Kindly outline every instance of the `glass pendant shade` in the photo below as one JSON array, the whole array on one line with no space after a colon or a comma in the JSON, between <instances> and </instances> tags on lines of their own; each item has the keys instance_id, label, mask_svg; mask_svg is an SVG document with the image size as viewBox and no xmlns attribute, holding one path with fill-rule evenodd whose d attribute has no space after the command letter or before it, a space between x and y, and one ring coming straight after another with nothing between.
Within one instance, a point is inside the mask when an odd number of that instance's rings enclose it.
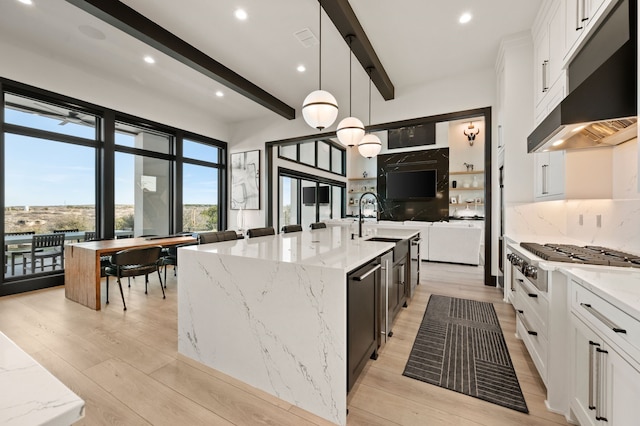
<instances>
[{"instance_id":1,"label":"glass pendant shade","mask_svg":"<svg viewBox=\"0 0 640 426\"><path fill-rule=\"evenodd\" d=\"M345 145L351 147L359 144L365 133L364 125L358 118L352 117L347 117L340 121L337 127L337 137L340 142Z\"/></svg>"},{"instance_id":2,"label":"glass pendant shade","mask_svg":"<svg viewBox=\"0 0 640 426\"><path fill-rule=\"evenodd\" d=\"M376 135L369 133L364 136L358 145L358 150L361 155L367 158L371 158L377 156L380 151L382 145L380 139Z\"/></svg>"},{"instance_id":3,"label":"glass pendant shade","mask_svg":"<svg viewBox=\"0 0 640 426\"><path fill-rule=\"evenodd\" d=\"M338 106L335 97L328 92L323 90L317 90L310 93L304 100L302 110L303 117L306 123L312 127L321 130L330 126L334 123L338 115Z\"/></svg>"}]
</instances>

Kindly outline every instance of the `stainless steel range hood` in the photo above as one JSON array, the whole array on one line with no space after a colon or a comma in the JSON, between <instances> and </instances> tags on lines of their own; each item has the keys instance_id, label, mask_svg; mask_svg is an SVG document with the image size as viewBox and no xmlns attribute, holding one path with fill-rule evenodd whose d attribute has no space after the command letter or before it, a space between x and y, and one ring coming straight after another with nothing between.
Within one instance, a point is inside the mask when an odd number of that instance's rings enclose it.
<instances>
[{"instance_id":1,"label":"stainless steel range hood","mask_svg":"<svg viewBox=\"0 0 640 426\"><path fill-rule=\"evenodd\" d=\"M611 146L625 142L637 136L637 8L636 1L623 0L608 16L569 66L569 94L540 124L527 138L528 152L537 152Z\"/></svg>"}]
</instances>

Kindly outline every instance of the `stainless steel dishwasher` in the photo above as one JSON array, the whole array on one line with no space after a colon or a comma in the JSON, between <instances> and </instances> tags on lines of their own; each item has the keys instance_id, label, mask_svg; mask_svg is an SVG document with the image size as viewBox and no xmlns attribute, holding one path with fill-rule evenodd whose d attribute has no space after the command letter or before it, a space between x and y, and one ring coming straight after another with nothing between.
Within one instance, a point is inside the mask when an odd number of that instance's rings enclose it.
<instances>
[{"instance_id":1,"label":"stainless steel dishwasher","mask_svg":"<svg viewBox=\"0 0 640 426\"><path fill-rule=\"evenodd\" d=\"M369 358L377 360L377 352L379 329L377 318L379 299L379 289L381 279L380 272L381 266L377 258L351 272L347 276L347 392L351 389Z\"/></svg>"}]
</instances>

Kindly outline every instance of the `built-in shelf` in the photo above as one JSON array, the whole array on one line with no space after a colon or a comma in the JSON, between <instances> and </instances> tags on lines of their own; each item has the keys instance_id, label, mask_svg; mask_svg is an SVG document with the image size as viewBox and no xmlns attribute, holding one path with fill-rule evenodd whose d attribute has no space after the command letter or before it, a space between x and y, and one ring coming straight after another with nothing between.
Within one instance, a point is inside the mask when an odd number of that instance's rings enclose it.
<instances>
[{"instance_id":1,"label":"built-in shelf","mask_svg":"<svg viewBox=\"0 0 640 426\"><path fill-rule=\"evenodd\" d=\"M449 172L449 175L468 175L479 174L483 174L484 172L484 170L479 170L475 171L469 171L453 172Z\"/></svg>"},{"instance_id":2,"label":"built-in shelf","mask_svg":"<svg viewBox=\"0 0 640 426\"><path fill-rule=\"evenodd\" d=\"M484 206L484 203L478 203L470 202L462 201L464 202L454 203L450 203L451 206L466 205Z\"/></svg>"},{"instance_id":3,"label":"built-in shelf","mask_svg":"<svg viewBox=\"0 0 640 426\"><path fill-rule=\"evenodd\" d=\"M459 187L454 188L450 187L450 191L458 191L456 190L471 191L484 190L484 187L471 187L467 188Z\"/></svg>"},{"instance_id":4,"label":"built-in shelf","mask_svg":"<svg viewBox=\"0 0 640 426\"><path fill-rule=\"evenodd\" d=\"M348 180L353 181L358 181L371 180L375 180L378 178L374 176L375 177L359 178L348 178Z\"/></svg>"}]
</instances>

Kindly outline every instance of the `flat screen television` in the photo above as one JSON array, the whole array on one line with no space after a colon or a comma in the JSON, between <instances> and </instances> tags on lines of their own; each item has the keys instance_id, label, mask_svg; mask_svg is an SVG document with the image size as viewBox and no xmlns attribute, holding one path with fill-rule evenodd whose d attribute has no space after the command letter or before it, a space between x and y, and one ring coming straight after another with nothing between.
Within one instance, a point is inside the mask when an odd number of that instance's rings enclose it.
<instances>
[{"instance_id":1,"label":"flat screen television","mask_svg":"<svg viewBox=\"0 0 640 426\"><path fill-rule=\"evenodd\" d=\"M420 170L416 171L395 171L387 172L386 177L386 199L393 200L409 200L428 199L436 196L436 181L437 175L436 170Z\"/></svg>"},{"instance_id":2,"label":"flat screen television","mask_svg":"<svg viewBox=\"0 0 640 426\"><path fill-rule=\"evenodd\" d=\"M318 188L317 197L317 202L320 204L328 204L330 201L330 187L328 186L321 186Z\"/></svg>"},{"instance_id":3,"label":"flat screen television","mask_svg":"<svg viewBox=\"0 0 640 426\"><path fill-rule=\"evenodd\" d=\"M312 187L303 187L302 190L302 198L303 204L307 205L310 204L315 204L316 200L316 187L314 186Z\"/></svg>"}]
</instances>

